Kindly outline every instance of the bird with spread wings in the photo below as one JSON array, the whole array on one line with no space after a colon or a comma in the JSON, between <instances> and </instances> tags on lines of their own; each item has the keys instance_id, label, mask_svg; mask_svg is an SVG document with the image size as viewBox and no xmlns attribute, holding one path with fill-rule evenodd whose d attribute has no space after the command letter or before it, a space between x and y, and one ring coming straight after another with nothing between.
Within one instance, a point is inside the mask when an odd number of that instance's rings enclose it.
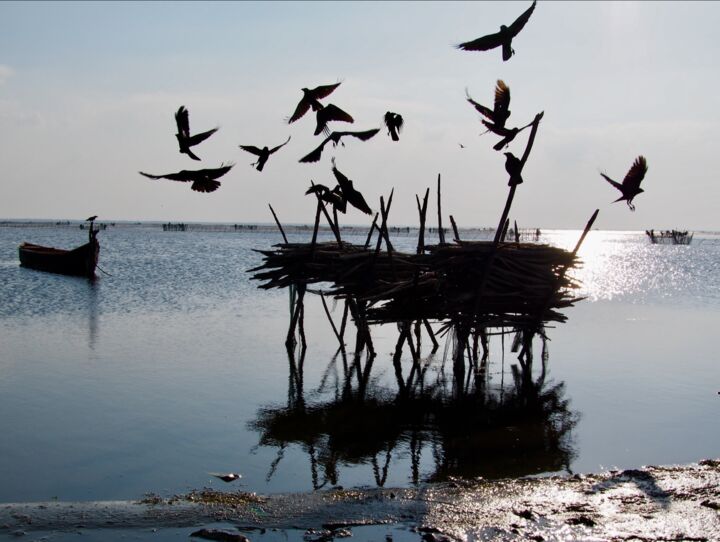
<instances>
[{"instance_id":1,"label":"bird with spread wings","mask_svg":"<svg viewBox=\"0 0 720 542\"><path fill-rule=\"evenodd\" d=\"M339 83L328 85L323 85L313 88L315 89L302 88L303 96L298 104L292 116L287 119L287 123L292 123L298 120L306 114L311 107L315 111L323 107L319 100L324 98L331 94L342 82L337 82Z\"/></svg>"},{"instance_id":2,"label":"bird with spread wings","mask_svg":"<svg viewBox=\"0 0 720 542\"><path fill-rule=\"evenodd\" d=\"M601 172L601 176L613 186L621 192L621 196L612 203L625 200L631 211L635 211L635 207L632 203L634 197L645 191L639 187L648 169L645 156L638 156L621 183L616 182L607 175Z\"/></svg>"},{"instance_id":3,"label":"bird with spread wings","mask_svg":"<svg viewBox=\"0 0 720 542\"><path fill-rule=\"evenodd\" d=\"M290 135L287 140L282 144L270 149L266 145L261 149L255 146L249 145L239 145L240 148L254 155L258 156L258 160L250 165L257 167L255 168L259 171L262 171L265 164L271 155L287 144L290 141L291 137Z\"/></svg>"},{"instance_id":4,"label":"bird with spread wings","mask_svg":"<svg viewBox=\"0 0 720 542\"><path fill-rule=\"evenodd\" d=\"M185 106L181 106L175 114L175 118L178 131L176 135L179 145L179 152L187 155L191 158L198 161L201 159L192 152L191 147L195 146L202 142L218 131L219 127L193 135L190 134L189 119L189 113Z\"/></svg>"},{"instance_id":5,"label":"bird with spread wings","mask_svg":"<svg viewBox=\"0 0 720 542\"><path fill-rule=\"evenodd\" d=\"M502 55L503 61L508 61L515 52L512 46L512 41L527 23L535 8L536 1L533 1L532 5L524 12L509 26L501 25L500 30L495 33L486 35L471 41L465 42L456 46L456 48L468 51L485 51L493 49L497 47L502 47Z\"/></svg>"},{"instance_id":6,"label":"bird with spread wings","mask_svg":"<svg viewBox=\"0 0 720 542\"><path fill-rule=\"evenodd\" d=\"M361 193L354 188L353 182L336 168L334 157L332 160L332 169L333 173L336 178L344 199L353 206L364 213L371 215L372 211Z\"/></svg>"},{"instance_id":7,"label":"bird with spread wings","mask_svg":"<svg viewBox=\"0 0 720 542\"><path fill-rule=\"evenodd\" d=\"M503 80L497 80L495 91L493 110L475 101L471 98L467 89L466 90L467 101L480 113L496 126L501 128L504 127L507 120L510 115L509 105L510 101L510 90Z\"/></svg>"},{"instance_id":8,"label":"bird with spread wings","mask_svg":"<svg viewBox=\"0 0 720 542\"><path fill-rule=\"evenodd\" d=\"M326 144L332 141L334 147L340 144L344 146L342 138L346 136L351 136L361 140L362 141L366 141L373 137L378 133L380 128L363 131L334 131L315 149L299 160L302 163L311 163L320 160L323 150Z\"/></svg>"},{"instance_id":9,"label":"bird with spread wings","mask_svg":"<svg viewBox=\"0 0 720 542\"><path fill-rule=\"evenodd\" d=\"M154 180L165 179L182 182L192 182L191 189L194 191L206 193L212 192L218 189L221 183L217 179L226 174L235 164L222 164L220 167L207 169L195 170L183 170L179 172L160 175L156 175L140 172L141 175Z\"/></svg>"}]
</instances>

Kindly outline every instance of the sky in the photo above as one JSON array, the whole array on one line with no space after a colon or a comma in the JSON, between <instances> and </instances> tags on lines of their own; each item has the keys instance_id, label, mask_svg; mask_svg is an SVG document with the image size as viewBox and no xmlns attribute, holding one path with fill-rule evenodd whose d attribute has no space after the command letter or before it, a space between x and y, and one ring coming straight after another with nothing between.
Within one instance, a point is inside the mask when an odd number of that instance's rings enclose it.
<instances>
[{"instance_id":1,"label":"sky","mask_svg":"<svg viewBox=\"0 0 720 542\"><path fill-rule=\"evenodd\" d=\"M314 220L315 201L304 193L311 181L334 186L330 157L376 211L394 188L391 225L418 225L416 197L431 188L430 215L436 213L436 182L441 174L444 221L451 213L460 227L496 226L508 191L504 155L492 149L498 138L484 132L479 115L465 99L466 88L474 100L490 106L497 79L505 80L511 91L509 126L522 126L543 110L544 115L509 216L522 227L582 228L596 207L601 209L596 228L625 230L664 229L720 230L720 180L714 167L720 143L720 36L720 2L539 2L527 25L513 41L514 57L503 63L500 51L468 52L453 47L511 24L532 2L0 2L0 219L82 219L95 213L103 220L201 221L239 223L271 222L270 203L284 223L308 223ZM320 143L311 114L290 125L286 121L302 96L301 88L343 82L323 103L334 103L354 116L355 123L330 125L339 131L380 128L385 111L399 112L406 121L398 143L392 141L384 129L370 141L348 140L346 147L327 147L316 165L297 162ZM189 184L142 177L138 171L160 174L219 166L223 163L236 163L215 193L191 192ZM632 213L624 202L612 203L620 194L598 174L603 171L620 182L638 155L646 156L649 169ZM178 152L174 114L180 105L188 107L192 132L221 127L215 135L193 149L202 161L196 162ZM238 145L277 146L290 136L292 140L270 158L262 173L250 166L255 159ZM352 208L340 222L367 225L372 218ZM520 156L527 140L527 129L506 149Z\"/></svg>"}]
</instances>

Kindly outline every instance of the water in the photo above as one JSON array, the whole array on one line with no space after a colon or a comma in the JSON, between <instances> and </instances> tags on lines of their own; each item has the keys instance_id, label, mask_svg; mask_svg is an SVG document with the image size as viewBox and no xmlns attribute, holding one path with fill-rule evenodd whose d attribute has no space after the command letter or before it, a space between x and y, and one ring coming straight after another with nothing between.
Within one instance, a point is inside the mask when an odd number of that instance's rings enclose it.
<instances>
[{"instance_id":1,"label":"water","mask_svg":"<svg viewBox=\"0 0 720 542\"><path fill-rule=\"evenodd\" d=\"M23 240L66 248L82 243L83 233L73 228L0 228L0 502L136 499L149 492L168 495L206 486L266 493L310 490L321 487L403 486L450 477L496 477L637 467L646 464L684 463L719 455L720 379L714 336L720 322L720 238L712 233L697 233L691 246L651 245L640 232L591 232L581 253L586 266L576 273L586 299L567 311L568 322L548 330L549 362L544 376L537 361L532 375L533 407L513 383L514 355L493 338L483 406L476 402L449 404L426 395L398 407L396 379L391 361L397 334L392 325L372 330L378 355L365 380L358 379L351 361L336 355L337 342L316 295L307 300L305 326L310 344L305 359L289 359L284 344L288 321L288 292L259 290L246 271L262 261L257 251L280 241L276 232L163 232L159 226L112 226L100 234L100 265L106 272L95 282L19 268L16 248ZM443 346L431 357L425 338L426 386L442 395L449 368L443 361ZM566 247L573 246L580 232L548 231L542 240ZM240 472L244 478L229 485L211 476L213 472ZM395 248L413 250L415 236L396 235ZM293 234L291 241L309 241L308 232ZM339 323L342 307L339 303L332 314ZM541 343L534 344L539 362ZM409 372L407 353L402 367Z\"/></svg>"}]
</instances>

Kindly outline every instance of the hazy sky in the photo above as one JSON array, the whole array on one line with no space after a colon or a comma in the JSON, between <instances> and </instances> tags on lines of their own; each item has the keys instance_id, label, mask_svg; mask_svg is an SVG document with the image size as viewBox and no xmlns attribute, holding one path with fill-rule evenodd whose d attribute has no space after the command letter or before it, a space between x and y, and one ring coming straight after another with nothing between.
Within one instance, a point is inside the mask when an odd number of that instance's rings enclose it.
<instances>
[{"instance_id":1,"label":"hazy sky","mask_svg":"<svg viewBox=\"0 0 720 542\"><path fill-rule=\"evenodd\" d=\"M504 63L499 50L469 53L452 47L510 24L532 2L357 2L244 2L0 3L0 218L82 218L95 213L103 219L252 222L271 222L267 204L271 203L285 223L313 221L315 201L303 194L310 182L334 185L329 158L336 156L338 168L352 179L374 209L379 209L379 197L395 188L391 223L417 225L415 195L435 186L438 173L442 174L444 215L453 214L460 226L495 226L508 189L503 155L492 148L498 137L482 133L479 115L465 100L466 87L476 101L491 105L496 79L503 79L512 91L510 126L527 124L537 112L546 111L510 217L522 226L581 228L596 207L602 210L596 225L603 229L687 228L720 230L720 182L714 164L720 152L720 2L539 2L531 19L513 43L516 55ZM300 164L297 160L319 144L311 114L291 125L284 122L302 96L300 89L340 81L342 85L327 99L355 117L354 125L335 124L336 129L364 130L379 127L387 109L402 114L406 123L399 142L392 142L384 130L368 142L349 140L346 147L327 147L319 164ZM237 163L214 194L192 193L188 184L145 179L138 172L162 173L219 166L223 162ZM624 203L610 204L620 194L599 176L600 169L620 181L640 153L647 158L649 169L633 214ZM203 160L196 162L178 152L173 114L181 104L189 108L191 130L221 129L194 150ZM270 158L262 173L249 166L255 159L237 145L276 146L290 136L290 143ZM343 222L367 224L370 218L352 209ZM509 150L521 155L529 129L512 142Z\"/></svg>"}]
</instances>

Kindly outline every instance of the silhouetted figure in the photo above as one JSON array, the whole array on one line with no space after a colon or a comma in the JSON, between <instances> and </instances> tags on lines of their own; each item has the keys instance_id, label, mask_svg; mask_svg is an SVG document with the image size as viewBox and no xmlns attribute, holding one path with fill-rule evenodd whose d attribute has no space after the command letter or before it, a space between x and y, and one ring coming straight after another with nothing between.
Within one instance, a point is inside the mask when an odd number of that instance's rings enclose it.
<instances>
[{"instance_id":1,"label":"silhouetted figure","mask_svg":"<svg viewBox=\"0 0 720 542\"><path fill-rule=\"evenodd\" d=\"M506 159L505 168L510 177L508 185L512 186L520 184L524 181L521 176L522 164L520 159L519 159L510 152L505 152Z\"/></svg>"},{"instance_id":2,"label":"silhouetted figure","mask_svg":"<svg viewBox=\"0 0 720 542\"><path fill-rule=\"evenodd\" d=\"M384 114L384 123L388 130L388 133L391 137L393 141L399 141L399 134L402 129L404 121L402 115L389 111Z\"/></svg>"},{"instance_id":3,"label":"silhouetted figure","mask_svg":"<svg viewBox=\"0 0 720 542\"><path fill-rule=\"evenodd\" d=\"M218 168L197 170L183 170L179 172L162 175L154 175L142 172L140 174L151 179L167 179L182 182L192 182L191 189L195 191L208 193L216 190L221 184L217 179L227 173L235 164L228 165L222 165Z\"/></svg>"},{"instance_id":4,"label":"silhouetted figure","mask_svg":"<svg viewBox=\"0 0 720 542\"><path fill-rule=\"evenodd\" d=\"M648 169L646 159L642 156L638 156L623 180L622 184L613 180L604 173L600 172L601 176L621 192L622 196L613 202L625 200L631 211L635 211L634 205L632 204L633 198L645 191L640 188L640 184L644 177Z\"/></svg>"},{"instance_id":5,"label":"silhouetted figure","mask_svg":"<svg viewBox=\"0 0 720 542\"><path fill-rule=\"evenodd\" d=\"M287 140L282 144L271 149L266 146L261 149L255 146L243 145L239 145L240 148L255 155L259 157L257 161L250 165L255 166L258 171L262 171L264 166L268 159L270 155L274 153L285 145L290 141L291 137L290 135Z\"/></svg>"},{"instance_id":6,"label":"silhouetted figure","mask_svg":"<svg viewBox=\"0 0 720 542\"><path fill-rule=\"evenodd\" d=\"M197 145L212 135L219 129L218 127L192 136L190 135L189 120L189 114L187 109L182 105L175 114L175 118L178 131L176 135L179 145L179 152L187 155L194 160L201 160L189 148Z\"/></svg>"},{"instance_id":7,"label":"silhouetted figure","mask_svg":"<svg viewBox=\"0 0 720 542\"><path fill-rule=\"evenodd\" d=\"M333 121L339 121L351 123L355 123L353 117L338 107L333 104L329 104L325 107L318 103L318 109L316 109L316 127L314 135L319 135L322 131L327 137L330 133L327 123Z\"/></svg>"},{"instance_id":8,"label":"silhouetted figure","mask_svg":"<svg viewBox=\"0 0 720 542\"><path fill-rule=\"evenodd\" d=\"M482 122L490 132L503 136L501 140L492 147L498 151L509 145L520 132L533 125L531 123L521 128L511 128L501 127L484 120Z\"/></svg>"},{"instance_id":9,"label":"silhouetted figure","mask_svg":"<svg viewBox=\"0 0 720 542\"><path fill-rule=\"evenodd\" d=\"M299 162L307 163L316 162L320 159L324 147L328 142L332 141L334 148L338 143L344 146L344 143L340 140L346 136L351 136L359 139L362 141L367 141L378 133L380 129L375 129L364 131L334 131L314 150L299 160Z\"/></svg>"},{"instance_id":10,"label":"silhouetted figure","mask_svg":"<svg viewBox=\"0 0 720 542\"><path fill-rule=\"evenodd\" d=\"M527 22L532 14L537 1L533 1L533 4L509 26L501 25L499 32L481 37L472 41L462 43L456 46L457 48L468 51L485 51L493 49L502 46L502 55L503 61L507 61L515 52L512 48L512 39L520 32Z\"/></svg>"},{"instance_id":11,"label":"silhouetted figure","mask_svg":"<svg viewBox=\"0 0 720 542\"><path fill-rule=\"evenodd\" d=\"M333 165L332 170L337 180L343 195L344 199L357 209L367 214L372 214L372 212L361 193L354 189L353 182L340 172L336 167L334 158L332 160Z\"/></svg>"},{"instance_id":12,"label":"silhouetted figure","mask_svg":"<svg viewBox=\"0 0 720 542\"><path fill-rule=\"evenodd\" d=\"M331 192L325 185L319 184L313 184L305 193L306 195L311 194L317 194L321 200L332 205L336 210L344 214L346 213L346 200L339 185L337 185Z\"/></svg>"},{"instance_id":13,"label":"silhouetted figure","mask_svg":"<svg viewBox=\"0 0 720 542\"><path fill-rule=\"evenodd\" d=\"M313 111L316 111L323 106L319 102L319 100L328 96L341 84L341 82L335 83L337 84L319 86L313 89L304 88L302 89L303 95L292 116L288 119L288 123L292 123L299 119L312 107Z\"/></svg>"},{"instance_id":14,"label":"silhouetted figure","mask_svg":"<svg viewBox=\"0 0 720 542\"><path fill-rule=\"evenodd\" d=\"M86 219L86 221L91 222L92 222L97 219L97 215L94 215Z\"/></svg>"},{"instance_id":15,"label":"silhouetted figure","mask_svg":"<svg viewBox=\"0 0 720 542\"><path fill-rule=\"evenodd\" d=\"M510 91L506 84L501 80L497 80L495 91L494 104L493 110L473 100L466 89L467 101L474 106L477 111L483 115L492 123L499 128L503 128L510 114L509 106L510 100Z\"/></svg>"}]
</instances>

